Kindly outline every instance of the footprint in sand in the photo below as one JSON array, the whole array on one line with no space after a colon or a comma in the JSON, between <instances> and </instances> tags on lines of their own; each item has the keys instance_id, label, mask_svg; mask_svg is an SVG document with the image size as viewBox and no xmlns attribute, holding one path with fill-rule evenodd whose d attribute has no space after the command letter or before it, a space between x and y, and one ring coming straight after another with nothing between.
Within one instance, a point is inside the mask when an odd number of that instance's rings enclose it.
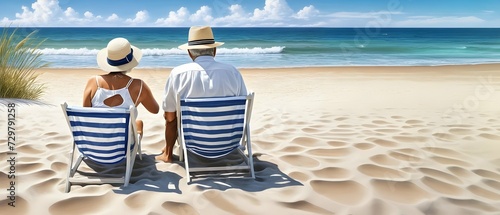
<instances>
[{"instance_id":1,"label":"footprint in sand","mask_svg":"<svg viewBox=\"0 0 500 215\"><path fill-rule=\"evenodd\" d=\"M461 128L451 128L450 130L449 128L449 132L452 134L457 135L470 135L475 134L475 131L471 130L473 129Z\"/></svg>"},{"instance_id":2,"label":"footprint in sand","mask_svg":"<svg viewBox=\"0 0 500 215\"><path fill-rule=\"evenodd\" d=\"M476 185L472 185L468 187L467 188L467 189L476 195L488 199L496 201L499 201L500 199L500 194L491 190L486 189L478 186Z\"/></svg>"},{"instance_id":3,"label":"footprint in sand","mask_svg":"<svg viewBox=\"0 0 500 215\"><path fill-rule=\"evenodd\" d=\"M418 120L408 120L404 122L407 124L413 126L417 125L421 125L424 124L424 121Z\"/></svg>"},{"instance_id":4,"label":"footprint in sand","mask_svg":"<svg viewBox=\"0 0 500 215\"><path fill-rule=\"evenodd\" d=\"M332 213L331 210L327 210L323 208L316 206L316 205L303 200L299 200L301 201L287 202L281 202L280 204L286 208L299 208L301 211L310 213L311 214L330 214Z\"/></svg>"},{"instance_id":5,"label":"footprint in sand","mask_svg":"<svg viewBox=\"0 0 500 215\"><path fill-rule=\"evenodd\" d=\"M314 175L320 178L325 179L332 181L344 181L351 177L351 172L347 169L342 168L338 167L327 167L320 170L316 170L312 172Z\"/></svg>"},{"instance_id":6,"label":"footprint in sand","mask_svg":"<svg viewBox=\"0 0 500 215\"><path fill-rule=\"evenodd\" d=\"M400 164L401 162L384 154L378 154L373 156L369 159L376 163L381 165L390 166L396 166Z\"/></svg>"},{"instance_id":7,"label":"footprint in sand","mask_svg":"<svg viewBox=\"0 0 500 215\"><path fill-rule=\"evenodd\" d=\"M454 135L447 133L433 133L432 135L436 140L445 141L454 141L458 139L459 138L455 135Z\"/></svg>"},{"instance_id":8,"label":"footprint in sand","mask_svg":"<svg viewBox=\"0 0 500 215\"><path fill-rule=\"evenodd\" d=\"M372 123L376 125L388 125L392 123L390 122L389 122L382 120L373 120Z\"/></svg>"},{"instance_id":9,"label":"footprint in sand","mask_svg":"<svg viewBox=\"0 0 500 215\"><path fill-rule=\"evenodd\" d=\"M465 167L469 167L473 165L467 162L451 158L444 157L438 156L433 156L430 158L438 163L445 165L458 166Z\"/></svg>"},{"instance_id":10,"label":"footprint in sand","mask_svg":"<svg viewBox=\"0 0 500 215\"><path fill-rule=\"evenodd\" d=\"M417 136L410 134L408 135L410 136L393 136L393 139L399 142L406 143L412 143L416 142L417 143L421 143L425 142L430 138L423 136Z\"/></svg>"},{"instance_id":11,"label":"footprint in sand","mask_svg":"<svg viewBox=\"0 0 500 215\"><path fill-rule=\"evenodd\" d=\"M254 144L263 149L267 150L271 150L275 148L279 145L279 143L273 142L271 142L259 140L255 141L256 140L252 141L252 144Z\"/></svg>"},{"instance_id":12,"label":"footprint in sand","mask_svg":"<svg viewBox=\"0 0 500 215\"><path fill-rule=\"evenodd\" d=\"M481 169L480 169L473 170L474 173L480 176L488 178L493 180L500 181L500 174L490 171Z\"/></svg>"},{"instance_id":13,"label":"footprint in sand","mask_svg":"<svg viewBox=\"0 0 500 215\"><path fill-rule=\"evenodd\" d=\"M278 151L280 151L286 153L293 153L302 152L306 150L304 147L296 146L287 146L282 149Z\"/></svg>"},{"instance_id":14,"label":"footprint in sand","mask_svg":"<svg viewBox=\"0 0 500 215\"><path fill-rule=\"evenodd\" d=\"M334 147L343 147L348 145L348 143L344 141L328 141L327 144Z\"/></svg>"},{"instance_id":15,"label":"footprint in sand","mask_svg":"<svg viewBox=\"0 0 500 215\"><path fill-rule=\"evenodd\" d=\"M390 156L401 161L413 163L416 163L421 162L422 159L418 157L395 151L393 151L389 153L389 157Z\"/></svg>"},{"instance_id":16,"label":"footprint in sand","mask_svg":"<svg viewBox=\"0 0 500 215\"><path fill-rule=\"evenodd\" d=\"M96 214L105 210L113 198L111 196L112 191L110 190L108 193L100 195L95 195L71 197L57 202L50 206L49 209L50 214L56 214L54 215L63 214L68 214L68 211L79 211L83 208L85 209L85 213L92 214Z\"/></svg>"},{"instance_id":17,"label":"footprint in sand","mask_svg":"<svg viewBox=\"0 0 500 215\"><path fill-rule=\"evenodd\" d=\"M457 151L445 148L433 147L423 147L422 149L428 152L438 155L445 156L443 157L455 158L461 160L467 160L471 159L471 158Z\"/></svg>"},{"instance_id":18,"label":"footprint in sand","mask_svg":"<svg viewBox=\"0 0 500 215\"><path fill-rule=\"evenodd\" d=\"M338 148L330 149L332 148L325 149L321 148L317 149L314 149L307 151L307 153L315 156L322 157L344 157L350 155L352 150L350 147L345 147L347 148Z\"/></svg>"},{"instance_id":19,"label":"footprint in sand","mask_svg":"<svg viewBox=\"0 0 500 215\"><path fill-rule=\"evenodd\" d=\"M410 176L410 175L404 172L398 170L379 166L371 164L363 164L357 168L359 172L376 179L378 179L396 181L404 181L409 180Z\"/></svg>"},{"instance_id":20,"label":"footprint in sand","mask_svg":"<svg viewBox=\"0 0 500 215\"><path fill-rule=\"evenodd\" d=\"M457 177L448 173L435 169L427 168L423 167L418 169L421 172L425 175L430 177L446 181L447 182L449 182L460 185L464 182Z\"/></svg>"},{"instance_id":21,"label":"footprint in sand","mask_svg":"<svg viewBox=\"0 0 500 215\"><path fill-rule=\"evenodd\" d=\"M353 147L355 147L361 150L368 150L376 146L376 145L369 143L357 143L353 145L355 146Z\"/></svg>"},{"instance_id":22,"label":"footprint in sand","mask_svg":"<svg viewBox=\"0 0 500 215\"><path fill-rule=\"evenodd\" d=\"M405 204L414 204L425 200L429 198L430 194L412 182L408 181L401 181L403 182L387 180L382 180L372 179L371 183L377 195L383 198L393 201Z\"/></svg>"},{"instance_id":23,"label":"footprint in sand","mask_svg":"<svg viewBox=\"0 0 500 215\"><path fill-rule=\"evenodd\" d=\"M370 142L372 142L380 146L385 147L395 147L399 144L393 141L383 139L373 138L367 138L366 140Z\"/></svg>"},{"instance_id":24,"label":"footprint in sand","mask_svg":"<svg viewBox=\"0 0 500 215\"><path fill-rule=\"evenodd\" d=\"M349 180L347 181L332 181L318 180L314 180L310 182L311 187L319 194L324 196L336 202L346 205L356 205L362 202L369 196L367 192L368 189L362 185L354 181Z\"/></svg>"},{"instance_id":25,"label":"footprint in sand","mask_svg":"<svg viewBox=\"0 0 500 215\"><path fill-rule=\"evenodd\" d=\"M495 180L485 179L481 180L483 181L483 183L490 187L495 189L499 191L500 191L500 182Z\"/></svg>"},{"instance_id":26,"label":"footprint in sand","mask_svg":"<svg viewBox=\"0 0 500 215\"><path fill-rule=\"evenodd\" d=\"M320 165L320 163L318 160L311 158L307 156L297 155L287 155L280 157L280 159L287 163L288 163L295 167L311 168L316 167Z\"/></svg>"},{"instance_id":27,"label":"footprint in sand","mask_svg":"<svg viewBox=\"0 0 500 215\"><path fill-rule=\"evenodd\" d=\"M307 147L311 147L321 145L323 145L319 142L323 142L319 139L310 137L295 137L291 142L292 144L296 144Z\"/></svg>"},{"instance_id":28,"label":"footprint in sand","mask_svg":"<svg viewBox=\"0 0 500 215\"><path fill-rule=\"evenodd\" d=\"M403 130L397 129L382 128L380 129L374 129L375 132L377 132L385 134L399 133Z\"/></svg>"},{"instance_id":29,"label":"footprint in sand","mask_svg":"<svg viewBox=\"0 0 500 215\"><path fill-rule=\"evenodd\" d=\"M198 212L195 208L190 205L186 203L170 201L165 201L161 206L165 209L173 214L198 214ZM139 202L144 202L143 200L139 200Z\"/></svg>"},{"instance_id":30,"label":"footprint in sand","mask_svg":"<svg viewBox=\"0 0 500 215\"><path fill-rule=\"evenodd\" d=\"M349 119L348 117L339 117L334 119L336 121L343 121Z\"/></svg>"},{"instance_id":31,"label":"footprint in sand","mask_svg":"<svg viewBox=\"0 0 500 215\"><path fill-rule=\"evenodd\" d=\"M54 192L57 187L58 184L60 184L61 180L57 178L52 178L40 182L38 183L33 183L28 189L31 191L29 192L38 193L49 193Z\"/></svg>"},{"instance_id":32,"label":"footprint in sand","mask_svg":"<svg viewBox=\"0 0 500 215\"><path fill-rule=\"evenodd\" d=\"M32 211L29 213L27 213L31 204L32 203L27 202L22 196L16 196L15 203L15 207L13 207L8 204L10 201L10 200L6 198L2 198L0 201L0 211L2 211L2 214L29 214L34 212Z\"/></svg>"},{"instance_id":33,"label":"footprint in sand","mask_svg":"<svg viewBox=\"0 0 500 215\"><path fill-rule=\"evenodd\" d=\"M421 179L421 180L424 184L433 190L439 193L454 196L461 196L464 192L464 190L458 186L453 185L448 183L431 177L425 176Z\"/></svg>"},{"instance_id":34,"label":"footprint in sand","mask_svg":"<svg viewBox=\"0 0 500 215\"><path fill-rule=\"evenodd\" d=\"M477 210L488 212L498 212L499 209L487 203L480 201L472 199L456 199L448 198L447 200L452 203L458 206L463 207L471 208Z\"/></svg>"},{"instance_id":35,"label":"footprint in sand","mask_svg":"<svg viewBox=\"0 0 500 215\"><path fill-rule=\"evenodd\" d=\"M487 139L494 140L500 140L500 136L492 134L486 133L482 133L477 136Z\"/></svg>"},{"instance_id":36,"label":"footprint in sand","mask_svg":"<svg viewBox=\"0 0 500 215\"><path fill-rule=\"evenodd\" d=\"M296 180L301 182L305 182L309 181L311 177L308 175L302 172L295 171L288 174L291 178L292 178Z\"/></svg>"}]
</instances>

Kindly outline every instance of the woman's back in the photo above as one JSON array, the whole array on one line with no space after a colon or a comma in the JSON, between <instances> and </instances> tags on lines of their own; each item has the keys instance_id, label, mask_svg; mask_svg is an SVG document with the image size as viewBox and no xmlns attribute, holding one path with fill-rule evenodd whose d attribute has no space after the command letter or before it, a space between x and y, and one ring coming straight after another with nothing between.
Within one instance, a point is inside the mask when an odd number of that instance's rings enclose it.
<instances>
[{"instance_id":1,"label":"woman's back","mask_svg":"<svg viewBox=\"0 0 500 215\"><path fill-rule=\"evenodd\" d=\"M134 79L124 75L120 74L97 76L95 77L96 81L97 89L92 97L92 107L110 107L127 108L132 105L137 106L140 95L142 91L142 81L138 79ZM141 82L138 90L137 83L132 86L130 85L134 82ZM128 79L125 86L122 84ZM137 91L137 93L131 93Z\"/></svg>"}]
</instances>

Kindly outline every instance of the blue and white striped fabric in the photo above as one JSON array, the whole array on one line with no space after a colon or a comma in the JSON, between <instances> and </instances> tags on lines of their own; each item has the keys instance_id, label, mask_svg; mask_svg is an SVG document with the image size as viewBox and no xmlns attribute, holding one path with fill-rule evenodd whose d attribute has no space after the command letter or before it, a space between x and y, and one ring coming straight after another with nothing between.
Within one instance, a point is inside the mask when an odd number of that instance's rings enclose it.
<instances>
[{"instance_id":1,"label":"blue and white striped fabric","mask_svg":"<svg viewBox=\"0 0 500 215\"><path fill-rule=\"evenodd\" d=\"M86 157L98 163L107 164L115 164L121 162L126 156L126 146L130 137L129 136L129 125L130 115L129 110L125 109L97 108L67 107L67 115L69 120L75 143L80 152Z\"/></svg>"},{"instance_id":2,"label":"blue and white striped fabric","mask_svg":"<svg viewBox=\"0 0 500 215\"><path fill-rule=\"evenodd\" d=\"M245 117L246 96L240 97L223 98L199 99L187 99L181 100L181 118L182 130L186 149L198 155L208 158L217 158L227 155L235 149L240 146L240 142L242 137Z\"/></svg>"}]
</instances>

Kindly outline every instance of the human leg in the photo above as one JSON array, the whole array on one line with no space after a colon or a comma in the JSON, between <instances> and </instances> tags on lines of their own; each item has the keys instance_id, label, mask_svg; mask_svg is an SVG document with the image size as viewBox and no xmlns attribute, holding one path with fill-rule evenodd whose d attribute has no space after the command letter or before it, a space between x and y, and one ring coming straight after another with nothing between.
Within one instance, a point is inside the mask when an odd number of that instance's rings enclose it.
<instances>
[{"instance_id":1,"label":"human leg","mask_svg":"<svg viewBox=\"0 0 500 215\"><path fill-rule=\"evenodd\" d=\"M166 122L165 133L165 137L166 145L161 154L155 157L155 159L164 161L165 162L172 162L173 152L174 145L177 139L178 134L177 133L177 120L174 113L173 117L165 112L164 118L165 116Z\"/></svg>"}]
</instances>

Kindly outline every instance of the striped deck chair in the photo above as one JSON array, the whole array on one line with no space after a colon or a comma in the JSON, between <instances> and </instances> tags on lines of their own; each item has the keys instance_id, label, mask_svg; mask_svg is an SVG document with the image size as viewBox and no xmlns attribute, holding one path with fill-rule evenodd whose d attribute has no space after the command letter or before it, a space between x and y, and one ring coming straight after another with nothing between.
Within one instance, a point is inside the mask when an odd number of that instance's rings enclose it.
<instances>
[{"instance_id":1,"label":"striped deck chair","mask_svg":"<svg viewBox=\"0 0 500 215\"><path fill-rule=\"evenodd\" d=\"M140 159L142 159L140 142L142 137L137 132L135 120L136 109L132 105L130 109L116 108L94 108L69 106L65 103L61 105L71 131L73 138L73 146L70 152L70 163L69 163L66 187L66 192L69 192L72 184L100 184L107 183L128 185L131 175L136 155L138 152ZM125 162L126 167L124 176L119 178L91 177L75 178L74 175L83 159L90 159L95 163L105 167L115 166L117 164ZM74 163L75 152L77 148L80 154Z\"/></svg>"},{"instance_id":2,"label":"striped deck chair","mask_svg":"<svg viewBox=\"0 0 500 215\"><path fill-rule=\"evenodd\" d=\"M191 175L198 173L205 173L206 177L212 175L222 176L216 173L223 172L248 172L251 178L255 178L253 164L249 123L253 104L254 92L246 96L214 98L178 99L177 104L177 110L178 130L178 140L181 152L180 157L181 161L185 160L185 166L187 178L187 183L191 182ZM241 164L228 166L227 164L220 166L214 166L210 165L199 167L190 167L189 156L189 152L205 158L209 161L215 159L221 158L236 151L240 155L243 161ZM247 154L244 153L246 148Z\"/></svg>"}]
</instances>

